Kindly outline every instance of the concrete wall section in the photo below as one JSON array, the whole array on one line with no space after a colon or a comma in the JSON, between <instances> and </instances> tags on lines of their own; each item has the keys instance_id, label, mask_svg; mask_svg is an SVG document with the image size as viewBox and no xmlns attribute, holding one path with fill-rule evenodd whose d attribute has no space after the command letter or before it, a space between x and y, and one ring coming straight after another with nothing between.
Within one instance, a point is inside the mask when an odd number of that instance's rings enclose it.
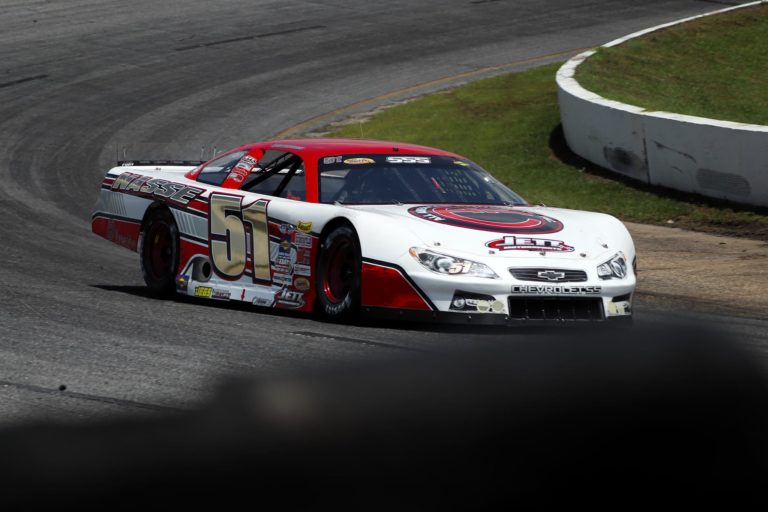
<instances>
[{"instance_id":1,"label":"concrete wall section","mask_svg":"<svg viewBox=\"0 0 768 512\"><path fill-rule=\"evenodd\" d=\"M713 120L663 112L647 112L642 108L606 99L582 87L575 79L576 67L595 52L589 51L575 57L562 66L557 74L558 95L565 138L570 148L578 155L600 166L636 180L715 198L753 205L768 206L768 127ZM646 30L607 44L612 47L627 40L671 25L667 24ZM754 2L738 8L762 3Z\"/></svg>"},{"instance_id":2,"label":"concrete wall section","mask_svg":"<svg viewBox=\"0 0 768 512\"><path fill-rule=\"evenodd\" d=\"M706 119L662 113L643 115L649 169L653 169L649 182L684 191L755 205L768 206L768 127L711 121Z\"/></svg>"},{"instance_id":3,"label":"concrete wall section","mask_svg":"<svg viewBox=\"0 0 768 512\"><path fill-rule=\"evenodd\" d=\"M607 100L581 87L573 77L576 67L586 58L595 53L590 51L576 57L564 65L557 73L558 91L562 123L567 143L574 152L591 162L638 180L648 182L648 165L645 147L642 117L638 115L643 109Z\"/></svg>"}]
</instances>

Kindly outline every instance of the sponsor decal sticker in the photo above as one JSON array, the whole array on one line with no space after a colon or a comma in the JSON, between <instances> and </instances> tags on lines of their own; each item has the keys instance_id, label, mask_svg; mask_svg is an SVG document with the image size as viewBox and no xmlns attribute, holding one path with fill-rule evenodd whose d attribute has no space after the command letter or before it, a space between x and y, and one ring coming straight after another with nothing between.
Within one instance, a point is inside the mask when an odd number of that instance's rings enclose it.
<instances>
[{"instance_id":1,"label":"sponsor decal sticker","mask_svg":"<svg viewBox=\"0 0 768 512\"><path fill-rule=\"evenodd\" d=\"M328 165L341 163L343 157L341 156L335 156L331 157L324 157L323 160L323 164Z\"/></svg>"},{"instance_id":2,"label":"sponsor decal sticker","mask_svg":"<svg viewBox=\"0 0 768 512\"><path fill-rule=\"evenodd\" d=\"M277 293L276 297L278 305L282 305L288 308L301 308L304 304L304 293L287 289L283 289Z\"/></svg>"},{"instance_id":3,"label":"sponsor decal sticker","mask_svg":"<svg viewBox=\"0 0 768 512\"><path fill-rule=\"evenodd\" d=\"M307 233L311 232L312 227L313 223L308 221L299 221L297 224L297 230L303 233Z\"/></svg>"},{"instance_id":4,"label":"sponsor decal sticker","mask_svg":"<svg viewBox=\"0 0 768 512\"><path fill-rule=\"evenodd\" d=\"M161 179L126 172L119 175L111 185L112 191L122 191L139 195L147 195L171 200L183 205L187 205L191 200L203 193L203 189L191 187Z\"/></svg>"},{"instance_id":5,"label":"sponsor decal sticker","mask_svg":"<svg viewBox=\"0 0 768 512\"><path fill-rule=\"evenodd\" d=\"M257 306L264 306L269 307L273 306L274 302L274 299L270 298L257 297L253 299L253 304Z\"/></svg>"},{"instance_id":6,"label":"sponsor decal sticker","mask_svg":"<svg viewBox=\"0 0 768 512\"><path fill-rule=\"evenodd\" d=\"M485 244L487 247L501 251L514 250L519 250L553 252L573 252L574 248L559 240L545 239L514 236L510 235L502 238L490 241Z\"/></svg>"},{"instance_id":7,"label":"sponsor decal sticker","mask_svg":"<svg viewBox=\"0 0 768 512\"><path fill-rule=\"evenodd\" d=\"M602 286L576 286L554 285L513 285L511 291L514 294L537 295L599 295L602 290Z\"/></svg>"},{"instance_id":8,"label":"sponsor decal sticker","mask_svg":"<svg viewBox=\"0 0 768 512\"><path fill-rule=\"evenodd\" d=\"M293 279L291 275L282 273L275 273L272 279L273 283L283 286L291 286Z\"/></svg>"},{"instance_id":9,"label":"sponsor decal sticker","mask_svg":"<svg viewBox=\"0 0 768 512\"><path fill-rule=\"evenodd\" d=\"M344 160L344 163L350 165L356 165L375 164L374 160L370 158L352 158Z\"/></svg>"},{"instance_id":10,"label":"sponsor decal sticker","mask_svg":"<svg viewBox=\"0 0 768 512\"><path fill-rule=\"evenodd\" d=\"M290 274L292 268L291 261L289 257L277 257L272 265L272 269L277 273Z\"/></svg>"},{"instance_id":11,"label":"sponsor decal sticker","mask_svg":"<svg viewBox=\"0 0 768 512\"><path fill-rule=\"evenodd\" d=\"M213 292L213 288L209 287L207 287L197 286L196 288L195 286L194 297L212 298Z\"/></svg>"},{"instance_id":12,"label":"sponsor decal sticker","mask_svg":"<svg viewBox=\"0 0 768 512\"><path fill-rule=\"evenodd\" d=\"M189 277L185 275L183 275L178 278L176 283L176 287L178 291L187 291L188 287Z\"/></svg>"},{"instance_id":13,"label":"sponsor decal sticker","mask_svg":"<svg viewBox=\"0 0 768 512\"><path fill-rule=\"evenodd\" d=\"M414 164L431 164L431 157L413 156L388 156L385 160L389 163Z\"/></svg>"},{"instance_id":14,"label":"sponsor decal sticker","mask_svg":"<svg viewBox=\"0 0 768 512\"><path fill-rule=\"evenodd\" d=\"M135 179L128 184L125 190L127 191L140 192L145 185L151 178L147 176L140 175Z\"/></svg>"},{"instance_id":15,"label":"sponsor decal sticker","mask_svg":"<svg viewBox=\"0 0 768 512\"><path fill-rule=\"evenodd\" d=\"M227 290L219 289L214 289L211 298L219 300L230 300L231 296L231 292Z\"/></svg>"},{"instance_id":16,"label":"sponsor decal sticker","mask_svg":"<svg viewBox=\"0 0 768 512\"><path fill-rule=\"evenodd\" d=\"M119 176L115 178L111 186L111 190L125 190L130 183L132 181L139 177L137 174L129 172L122 172Z\"/></svg>"},{"instance_id":17,"label":"sponsor decal sticker","mask_svg":"<svg viewBox=\"0 0 768 512\"><path fill-rule=\"evenodd\" d=\"M307 265L311 264L311 250L304 248L299 248L297 252L297 264Z\"/></svg>"},{"instance_id":18,"label":"sponsor decal sticker","mask_svg":"<svg viewBox=\"0 0 768 512\"><path fill-rule=\"evenodd\" d=\"M233 168L228 175L225 181L233 181L236 183L242 183L252 171L258 160L248 155L242 157L239 161Z\"/></svg>"},{"instance_id":19,"label":"sponsor decal sticker","mask_svg":"<svg viewBox=\"0 0 768 512\"><path fill-rule=\"evenodd\" d=\"M245 155L247 156L242 157L235 167L236 168L244 169L247 171L249 171L256 165L257 161L255 158L249 155Z\"/></svg>"},{"instance_id":20,"label":"sponsor decal sticker","mask_svg":"<svg viewBox=\"0 0 768 512\"><path fill-rule=\"evenodd\" d=\"M469 164L465 162L456 160L456 161L452 162L456 165L467 167L469 167Z\"/></svg>"},{"instance_id":21,"label":"sponsor decal sticker","mask_svg":"<svg viewBox=\"0 0 768 512\"><path fill-rule=\"evenodd\" d=\"M281 240L277 246L277 250L274 259L273 269L278 272L286 274L291 273L292 264L295 257L295 252L292 251L291 242L294 234L294 230L293 226L286 225L282 225L280 229L282 233Z\"/></svg>"},{"instance_id":22,"label":"sponsor decal sticker","mask_svg":"<svg viewBox=\"0 0 768 512\"><path fill-rule=\"evenodd\" d=\"M294 267L294 271L295 275L300 276L311 276L311 266L307 265L299 264L295 264Z\"/></svg>"},{"instance_id":23,"label":"sponsor decal sticker","mask_svg":"<svg viewBox=\"0 0 768 512\"><path fill-rule=\"evenodd\" d=\"M428 221L463 228L512 234L526 234L535 235L555 233L563 230L563 225L559 220L539 214L507 206L488 206L454 205L452 206L421 206L413 207L408 210L410 214Z\"/></svg>"},{"instance_id":24,"label":"sponsor decal sticker","mask_svg":"<svg viewBox=\"0 0 768 512\"><path fill-rule=\"evenodd\" d=\"M296 233L294 241L296 247L301 248L312 248L312 237L306 234Z\"/></svg>"},{"instance_id":25,"label":"sponsor decal sticker","mask_svg":"<svg viewBox=\"0 0 768 512\"><path fill-rule=\"evenodd\" d=\"M309 289L310 287L310 283L308 279L304 277L297 277L294 281L294 286L297 290L301 291L305 291Z\"/></svg>"}]
</instances>

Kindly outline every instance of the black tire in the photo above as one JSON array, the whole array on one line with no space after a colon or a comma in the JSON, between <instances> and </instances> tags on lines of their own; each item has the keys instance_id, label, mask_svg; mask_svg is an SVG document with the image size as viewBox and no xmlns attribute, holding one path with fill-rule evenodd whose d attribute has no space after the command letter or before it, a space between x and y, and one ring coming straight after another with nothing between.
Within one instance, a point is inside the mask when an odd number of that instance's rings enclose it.
<instances>
[{"instance_id":1,"label":"black tire","mask_svg":"<svg viewBox=\"0 0 768 512\"><path fill-rule=\"evenodd\" d=\"M142 274L145 282L154 295L167 298L175 295L175 280L178 266L179 250L179 239L178 228L172 215L168 209L162 207L150 212L140 236L138 250L140 257Z\"/></svg>"},{"instance_id":2,"label":"black tire","mask_svg":"<svg viewBox=\"0 0 768 512\"><path fill-rule=\"evenodd\" d=\"M323 240L318 260L316 276L317 304L318 310L327 318L333 320L344 320L355 316L359 312L362 261L359 243L356 233L352 227L342 225L332 230Z\"/></svg>"}]
</instances>

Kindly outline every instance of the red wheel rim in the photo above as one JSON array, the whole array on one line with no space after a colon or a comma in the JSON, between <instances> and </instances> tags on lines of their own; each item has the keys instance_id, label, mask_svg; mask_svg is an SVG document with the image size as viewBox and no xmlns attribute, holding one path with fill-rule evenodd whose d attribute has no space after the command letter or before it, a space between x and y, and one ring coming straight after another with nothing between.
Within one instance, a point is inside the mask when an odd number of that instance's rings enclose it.
<instances>
[{"instance_id":1,"label":"red wheel rim","mask_svg":"<svg viewBox=\"0 0 768 512\"><path fill-rule=\"evenodd\" d=\"M161 279L168 275L172 270L172 246L171 235L169 227L163 223L155 226L151 233L149 252L149 260L151 263L151 272L154 278Z\"/></svg>"},{"instance_id":2,"label":"red wheel rim","mask_svg":"<svg viewBox=\"0 0 768 512\"><path fill-rule=\"evenodd\" d=\"M349 239L345 238L334 242L329 251L323 274L323 291L328 300L332 303L337 304L343 302L352 288L355 274L355 259L354 246Z\"/></svg>"}]
</instances>

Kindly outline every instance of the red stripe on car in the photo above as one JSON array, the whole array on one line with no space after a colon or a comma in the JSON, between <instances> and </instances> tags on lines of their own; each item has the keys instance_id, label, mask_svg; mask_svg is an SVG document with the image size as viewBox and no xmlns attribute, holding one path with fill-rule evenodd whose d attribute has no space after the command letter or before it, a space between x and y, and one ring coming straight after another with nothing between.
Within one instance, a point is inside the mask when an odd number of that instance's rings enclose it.
<instances>
[{"instance_id":1,"label":"red stripe on car","mask_svg":"<svg viewBox=\"0 0 768 512\"><path fill-rule=\"evenodd\" d=\"M399 270L364 262L362 270L362 293L361 302L363 306L431 311L430 307L418 292Z\"/></svg>"}]
</instances>

